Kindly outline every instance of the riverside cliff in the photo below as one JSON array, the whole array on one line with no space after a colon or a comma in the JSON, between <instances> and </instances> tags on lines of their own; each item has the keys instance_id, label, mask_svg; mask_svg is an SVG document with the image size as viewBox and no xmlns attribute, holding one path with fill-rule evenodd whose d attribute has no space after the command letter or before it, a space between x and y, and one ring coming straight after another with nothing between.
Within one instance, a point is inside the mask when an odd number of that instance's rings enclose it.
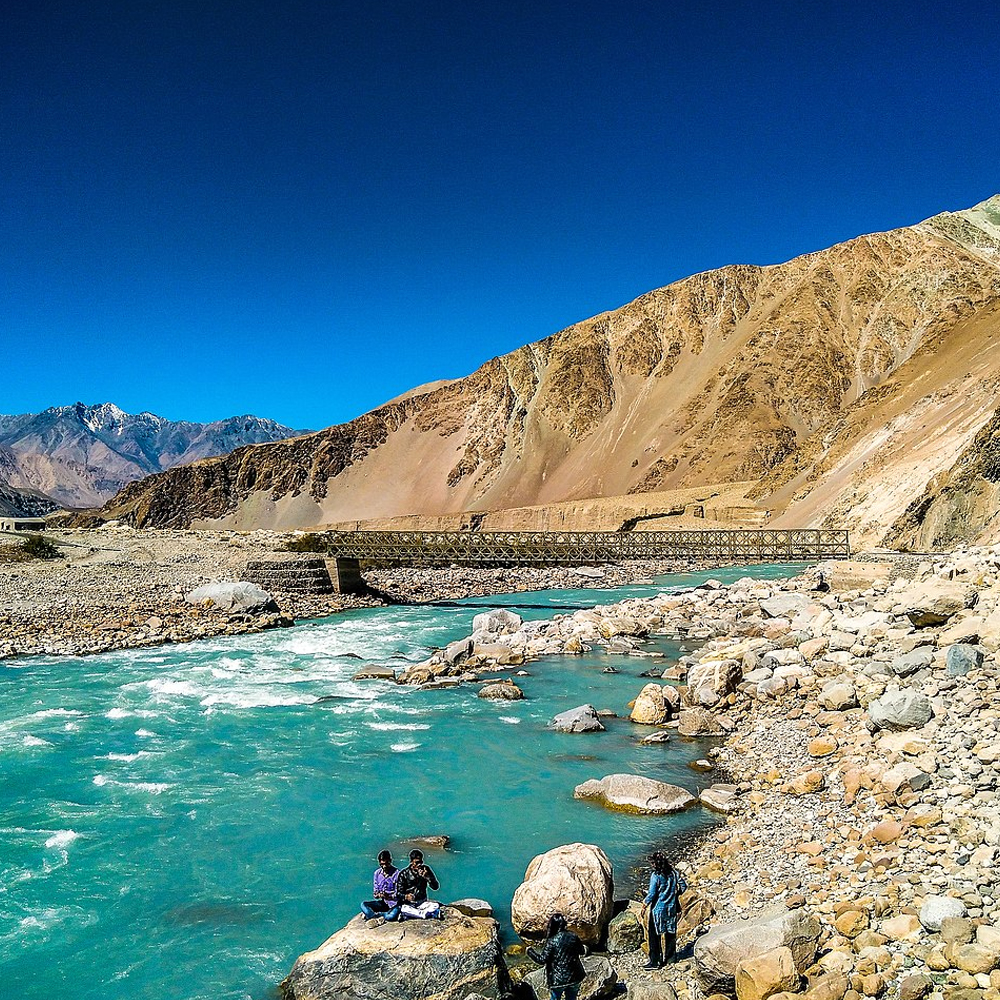
<instances>
[{"instance_id":1,"label":"riverside cliff","mask_svg":"<svg viewBox=\"0 0 1000 1000\"><path fill-rule=\"evenodd\" d=\"M435 516L488 511L742 483L741 512L779 526L834 525L852 528L857 542L926 548L961 539L992 538L996 498L993 450L1000 368L993 342L1000 323L1000 194L967 211L943 214L909 228L867 236L772 267L732 266L688 278L488 362L468 377L416 390L350 422L289 441L240 448L226 457L202 461L130 484L98 516L140 526L297 527L409 515Z\"/></svg>"}]
</instances>

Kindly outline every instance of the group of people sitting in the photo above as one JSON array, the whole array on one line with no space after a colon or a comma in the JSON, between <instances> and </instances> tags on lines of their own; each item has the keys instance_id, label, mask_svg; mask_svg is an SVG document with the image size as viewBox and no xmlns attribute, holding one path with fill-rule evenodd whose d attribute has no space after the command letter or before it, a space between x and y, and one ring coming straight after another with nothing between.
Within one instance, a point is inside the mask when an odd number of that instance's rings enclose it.
<instances>
[{"instance_id":1,"label":"group of people sitting","mask_svg":"<svg viewBox=\"0 0 1000 1000\"><path fill-rule=\"evenodd\" d=\"M373 875L373 899L360 904L364 920L392 921L420 918L444 918L440 903L427 899L427 889L439 890L439 883L432 869L424 863L422 851L415 849L409 853L409 866L401 870L394 866L388 849L378 854L378 866ZM650 856L651 873L648 891L643 901L642 916L648 942L649 958L645 969L660 969L675 957L677 924L681 909L679 898L687 888L687 882L662 852L655 852ZM539 949L527 948L528 956L545 967L547 984L551 993L551 1000L576 1000L585 975L582 959L587 953L587 948L577 935L568 929L567 920L561 913L553 913L548 922L545 944Z\"/></svg>"},{"instance_id":2,"label":"group of people sitting","mask_svg":"<svg viewBox=\"0 0 1000 1000\"><path fill-rule=\"evenodd\" d=\"M378 865L373 874L373 899L361 903L361 913L365 920L394 921L412 919L445 918L440 903L427 898L427 889L439 890L439 883L432 869L424 863L423 854L418 848L409 852L409 866L400 870L393 865L391 853L387 850L381 851L377 857Z\"/></svg>"}]
</instances>

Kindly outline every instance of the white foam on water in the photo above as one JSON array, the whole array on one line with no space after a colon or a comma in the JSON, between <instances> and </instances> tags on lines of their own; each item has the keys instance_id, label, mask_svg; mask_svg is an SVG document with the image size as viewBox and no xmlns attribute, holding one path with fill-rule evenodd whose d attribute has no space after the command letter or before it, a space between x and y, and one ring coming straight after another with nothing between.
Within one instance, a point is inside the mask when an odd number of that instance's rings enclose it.
<instances>
[{"instance_id":1,"label":"white foam on water","mask_svg":"<svg viewBox=\"0 0 1000 1000\"><path fill-rule=\"evenodd\" d=\"M107 776L102 774L96 774L93 779L93 784L99 787L103 787L104 785L108 784L111 779Z\"/></svg>"},{"instance_id":2,"label":"white foam on water","mask_svg":"<svg viewBox=\"0 0 1000 1000\"><path fill-rule=\"evenodd\" d=\"M256 708L300 705L314 703L315 697L311 695L291 696L287 694L273 694L265 690L245 690L236 689L225 692L210 694L201 699L200 703L203 707L210 708L221 705L236 708Z\"/></svg>"},{"instance_id":3,"label":"white foam on water","mask_svg":"<svg viewBox=\"0 0 1000 1000\"><path fill-rule=\"evenodd\" d=\"M135 736L143 738L155 738L157 734L151 731L144 729L139 729L135 731Z\"/></svg>"},{"instance_id":4,"label":"white foam on water","mask_svg":"<svg viewBox=\"0 0 1000 1000\"><path fill-rule=\"evenodd\" d=\"M407 743L399 743L391 744L390 748L393 752L400 753L410 752L418 748L422 744L415 742L411 742Z\"/></svg>"},{"instance_id":5,"label":"white foam on water","mask_svg":"<svg viewBox=\"0 0 1000 1000\"><path fill-rule=\"evenodd\" d=\"M39 719L64 716L80 716L84 714L81 710L72 710L61 708L50 709L42 710L32 714L29 718Z\"/></svg>"},{"instance_id":6,"label":"white foam on water","mask_svg":"<svg viewBox=\"0 0 1000 1000\"><path fill-rule=\"evenodd\" d=\"M421 723L372 722L368 721L364 724L369 728L381 731L406 730L427 730L431 728L429 724Z\"/></svg>"},{"instance_id":7,"label":"white foam on water","mask_svg":"<svg viewBox=\"0 0 1000 1000\"><path fill-rule=\"evenodd\" d=\"M126 762L130 762L147 757L154 756L153 751L139 751L131 754L115 753L109 753L97 758L111 761Z\"/></svg>"},{"instance_id":8,"label":"white foam on water","mask_svg":"<svg viewBox=\"0 0 1000 1000\"><path fill-rule=\"evenodd\" d=\"M23 745L26 747L39 747L44 746L49 747L53 746L53 744L41 738L36 737L30 734L26 734L23 738Z\"/></svg>"},{"instance_id":9,"label":"white foam on water","mask_svg":"<svg viewBox=\"0 0 1000 1000\"><path fill-rule=\"evenodd\" d=\"M100 787L111 786L129 791L135 791L158 795L173 787L173 783L130 781L121 781L115 780L106 775L98 774L93 779L93 784Z\"/></svg>"},{"instance_id":10,"label":"white foam on water","mask_svg":"<svg viewBox=\"0 0 1000 1000\"><path fill-rule=\"evenodd\" d=\"M508 716L502 716L498 718L500 722L511 725L516 725L521 723L522 721L520 718Z\"/></svg>"},{"instance_id":11,"label":"white foam on water","mask_svg":"<svg viewBox=\"0 0 1000 1000\"><path fill-rule=\"evenodd\" d=\"M45 847L52 849L63 849L81 836L73 830L61 830L51 835L45 842Z\"/></svg>"}]
</instances>

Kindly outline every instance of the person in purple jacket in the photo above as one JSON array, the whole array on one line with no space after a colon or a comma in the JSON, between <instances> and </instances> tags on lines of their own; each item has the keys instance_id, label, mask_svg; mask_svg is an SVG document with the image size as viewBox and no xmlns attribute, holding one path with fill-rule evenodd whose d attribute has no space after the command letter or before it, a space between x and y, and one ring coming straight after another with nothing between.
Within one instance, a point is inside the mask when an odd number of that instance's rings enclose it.
<instances>
[{"instance_id":1,"label":"person in purple jacket","mask_svg":"<svg viewBox=\"0 0 1000 1000\"><path fill-rule=\"evenodd\" d=\"M400 913L400 902L397 897L397 885L399 870L393 865L391 853L386 849L377 854L378 866L373 873L373 899L361 903L361 913L365 920L381 917L389 921L397 920Z\"/></svg>"}]
</instances>

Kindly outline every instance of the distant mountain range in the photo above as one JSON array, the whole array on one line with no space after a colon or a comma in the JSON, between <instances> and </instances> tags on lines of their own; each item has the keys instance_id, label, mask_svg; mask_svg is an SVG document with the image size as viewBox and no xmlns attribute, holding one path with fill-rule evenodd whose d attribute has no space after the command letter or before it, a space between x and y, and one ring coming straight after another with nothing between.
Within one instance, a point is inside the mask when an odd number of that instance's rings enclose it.
<instances>
[{"instance_id":1,"label":"distant mountain range","mask_svg":"<svg viewBox=\"0 0 1000 1000\"><path fill-rule=\"evenodd\" d=\"M150 525L290 528L417 515L439 517L660 493L723 484L743 484L742 518L779 527L847 526L856 542L929 550L964 540L1000 539L1000 195L969 209L940 215L908 228L869 235L774 266L736 265L692 276L495 359L465 378L422 388L349 422L291 441L251 446L221 458L175 468L129 486L97 516Z\"/></svg>"},{"instance_id":2,"label":"distant mountain range","mask_svg":"<svg viewBox=\"0 0 1000 1000\"><path fill-rule=\"evenodd\" d=\"M179 465L226 454L241 446L281 440L304 433L263 418L245 415L208 423L169 420L148 412L128 414L112 403L89 405L55 406L37 414L0 415L0 512L22 514L36 513L40 507L95 507L116 495L126 484Z\"/></svg>"}]
</instances>

